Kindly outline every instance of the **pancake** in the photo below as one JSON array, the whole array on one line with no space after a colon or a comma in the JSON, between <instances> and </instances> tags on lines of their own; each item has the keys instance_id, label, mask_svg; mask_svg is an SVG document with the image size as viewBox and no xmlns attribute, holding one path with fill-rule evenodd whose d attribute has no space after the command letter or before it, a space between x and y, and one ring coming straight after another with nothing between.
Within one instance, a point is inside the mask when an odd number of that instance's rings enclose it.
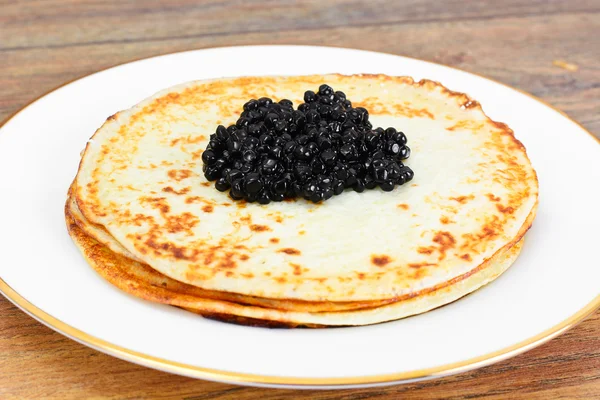
<instances>
[{"instance_id":1,"label":"pancake","mask_svg":"<svg viewBox=\"0 0 600 400\"><path fill-rule=\"evenodd\" d=\"M535 216L538 192L537 179L524 148L507 125L490 120L475 101L429 80L415 82L408 77L324 75L320 76L239 78L192 82L162 91L132 108L110 117L88 142L65 206L68 231L90 265L104 278L126 292L146 300L176 306L213 319L256 326L318 327L363 325L383 322L421 313L456 300L494 279L514 262ZM406 162L416 173L413 181L387 194L378 189L360 193L348 192L319 204L298 200L262 205L231 200L203 177L201 154L217 124L234 124L245 100L258 97L287 98L299 105L303 92L324 83L347 93L354 105L368 108L374 126L393 126L406 132L414 154Z\"/></svg>"},{"instance_id":2,"label":"pancake","mask_svg":"<svg viewBox=\"0 0 600 400\"><path fill-rule=\"evenodd\" d=\"M432 290L425 290L415 296L376 307L349 311L325 312L316 312L281 310L246 304L237 304L233 298L228 300L203 297L197 288L174 281L143 264L114 253L106 246L95 240L79 227L66 206L66 220L70 235L90 265L106 280L128 293L146 300L176 306L212 319L247 325L269 327L316 327L367 325L397 319L424 312L451 302L463 296L493 280L510 266L519 254L522 244L522 239L502 249L492 258L467 275Z\"/></svg>"},{"instance_id":3,"label":"pancake","mask_svg":"<svg viewBox=\"0 0 600 400\"><path fill-rule=\"evenodd\" d=\"M140 261L172 279L207 290L273 299L292 299L314 302L347 302L398 299L446 284L479 268L529 227L537 202L537 179L524 148L506 125L488 119L478 103L433 81L415 82L408 77L327 75L321 76L233 78L187 83L161 92L130 109L110 117L87 144L75 182L75 199L79 210L91 226L102 227L118 244L112 251ZM388 193L378 190L345 193L318 205L301 200L263 205L232 201L226 194L219 192L203 177L201 155L216 125L234 123L245 101L257 97L287 98L299 105L304 90L315 88L323 82L345 92L355 105L368 108L374 126L393 126L406 132L413 153L406 163L416 173L413 181Z\"/></svg>"}]
</instances>

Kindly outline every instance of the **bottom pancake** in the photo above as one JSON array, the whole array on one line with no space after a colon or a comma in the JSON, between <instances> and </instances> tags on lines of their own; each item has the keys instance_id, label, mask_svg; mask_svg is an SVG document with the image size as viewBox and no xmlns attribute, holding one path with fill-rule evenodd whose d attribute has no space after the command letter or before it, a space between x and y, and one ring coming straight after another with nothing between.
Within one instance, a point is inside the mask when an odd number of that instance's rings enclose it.
<instances>
[{"instance_id":1,"label":"bottom pancake","mask_svg":"<svg viewBox=\"0 0 600 400\"><path fill-rule=\"evenodd\" d=\"M425 312L449 303L477 289L496 278L512 264L519 254L522 244L522 239L510 246L505 247L472 271L433 289L420 292L413 297L373 307L352 310L313 312L298 310L286 310L253 305L244 300L246 296L227 293L227 299L239 299L239 301L227 301L217 298L203 298L199 289L173 280L161 274L144 264L115 253L89 235L75 222L67 207L65 213L69 233L89 264L104 278L127 293L146 300L172 305L189 310L209 318L246 325L274 327L311 327L368 325L398 319ZM262 304L268 304L270 299L263 299Z\"/></svg>"}]
</instances>

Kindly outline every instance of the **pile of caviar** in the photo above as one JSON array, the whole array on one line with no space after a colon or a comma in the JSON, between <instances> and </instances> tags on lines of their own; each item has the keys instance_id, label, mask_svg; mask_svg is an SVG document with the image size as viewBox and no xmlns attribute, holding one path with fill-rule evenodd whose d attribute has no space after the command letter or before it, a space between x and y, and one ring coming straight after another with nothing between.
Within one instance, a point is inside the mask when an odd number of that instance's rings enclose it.
<instances>
[{"instance_id":1,"label":"pile of caviar","mask_svg":"<svg viewBox=\"0 0 600 400\"><path fill-rule=\"evenodd\" d=\"M386 129L373 127L369 120L369 112L361 107L354 108L343 92L333 90L330 86L324 84L319 87L318 92L305 91L304 101L295 111L291 101L286 99L275 102L269 98L248 101L235 125L227 127L219 124L202 155L204 175L210 181L216 181L215 186L218 191L229 191L230 197L235 200L257 201L262 204L297 197L316 202L327 200L349 188L357 192L379 187L384 191L392 191L395 187L411 180L414 175L413 171L401 162L411 156L406 135L392 127Z\"/></svg>"}]
</instances>

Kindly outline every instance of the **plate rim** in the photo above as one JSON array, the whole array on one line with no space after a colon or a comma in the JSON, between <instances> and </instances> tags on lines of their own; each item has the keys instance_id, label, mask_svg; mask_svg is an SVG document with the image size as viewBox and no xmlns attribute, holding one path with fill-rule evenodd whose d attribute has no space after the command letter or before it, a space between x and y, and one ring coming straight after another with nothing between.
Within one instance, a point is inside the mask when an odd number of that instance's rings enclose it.
<instances>
[{"instance_id":1,"label":"plate rim","mask_svg":"<svg viewBox=\"0 0 600 400\"><path fill-rule=\"evenodd\" d=\"M8 300L33 318L59 333L88 347L123 360L147 367L194 378L237 384L270 385L281 387L292 386L310 388L330 388L362 385L389 384L438 378L477 369L518 355L534 348L550 340L576 325L600 308L600 294L576 313L554 326L532 337L497 351L469 359L430 368L387 374L332 378L324 377L315 378L278 376L243 373L208 368L172 361L135 351L114 344L86 333L65 323L42 310L27 300L0 278L0 291Z\"/></svg>"},{"instance_id":2,"label":"plate rim","mask_svg":"<svg viewBox=\"0 0 600 400\"><path fill-rule=\"evenodd\" d=\"M168 372L195 378L238 384L286 387L292 386L301 387L341 387L403 382L430 379L461 373L489 365L515 356L540 345L548 341L576 325L600 308L600 294L577 312L561 322L534 336L494 352L472 358L434 367L397 373L332 378L324 377L315 378L260 375L213 369L176 362L131 350L98 338L67 324L47 313L30 302L9 285L0 276L0 293L12 303L38 321L59 333L86 346L118 358L144 366ZM491 78L455 67L394 53L357 49L348 47L275 44L272 45L219 46L172 52L135 59L99 70L70 80L46 92L30 101L0 122L0 129L19 114L44 97L76 81L113 68L140 61L177 54L213 49L231 49L259 47L283 47L328 48L344 50L354 50L369 53L393 55L458 71L487 80L518 92L555 111L576 125L600 144L600 140L578 122L569 117L566 113L534 95Z\"/></svg>"}]
</instances>

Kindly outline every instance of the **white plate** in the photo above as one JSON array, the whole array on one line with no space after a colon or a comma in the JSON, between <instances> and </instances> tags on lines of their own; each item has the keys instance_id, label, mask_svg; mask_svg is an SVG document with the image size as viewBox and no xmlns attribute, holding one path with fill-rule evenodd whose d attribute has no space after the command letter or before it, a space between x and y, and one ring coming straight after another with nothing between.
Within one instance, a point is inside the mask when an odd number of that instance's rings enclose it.
<instances>
[{"instance_id":1,"label":"white plate","mask_svg":"<svg viewBox=\"0 0 600 400\"><path fill-rule=\"evenodd\" d=\"M0 244L0 288L5 296L41 322L78 341L106 353L150 367L199 378L264 386L341 387L376 385L424 379L468 370L517 354L554 336L582 319L600 305L600 262L597 254L600 220L600 145L581 126L532 97L493 81L448 67L392 55L336 48L281 46L260 46L212 49L173 54L130 63L93 74L54 91L17 113L0 129ZM464 299L425 314L390 323L358 328L275 330L245 327L208 320L175 308L146 302L125 294L102 279L86 264L66 232L63 211L67 189L76 171L82 147L107 116L136 103L159 90L185 81L225 76L326 73L330 72L402 75L438 80L452 90L465 92L481 102L490 118L508 123L523 142L540 177L540 201L538 215L516 263L496 281Z\"/></svg>"}]
</instances>

